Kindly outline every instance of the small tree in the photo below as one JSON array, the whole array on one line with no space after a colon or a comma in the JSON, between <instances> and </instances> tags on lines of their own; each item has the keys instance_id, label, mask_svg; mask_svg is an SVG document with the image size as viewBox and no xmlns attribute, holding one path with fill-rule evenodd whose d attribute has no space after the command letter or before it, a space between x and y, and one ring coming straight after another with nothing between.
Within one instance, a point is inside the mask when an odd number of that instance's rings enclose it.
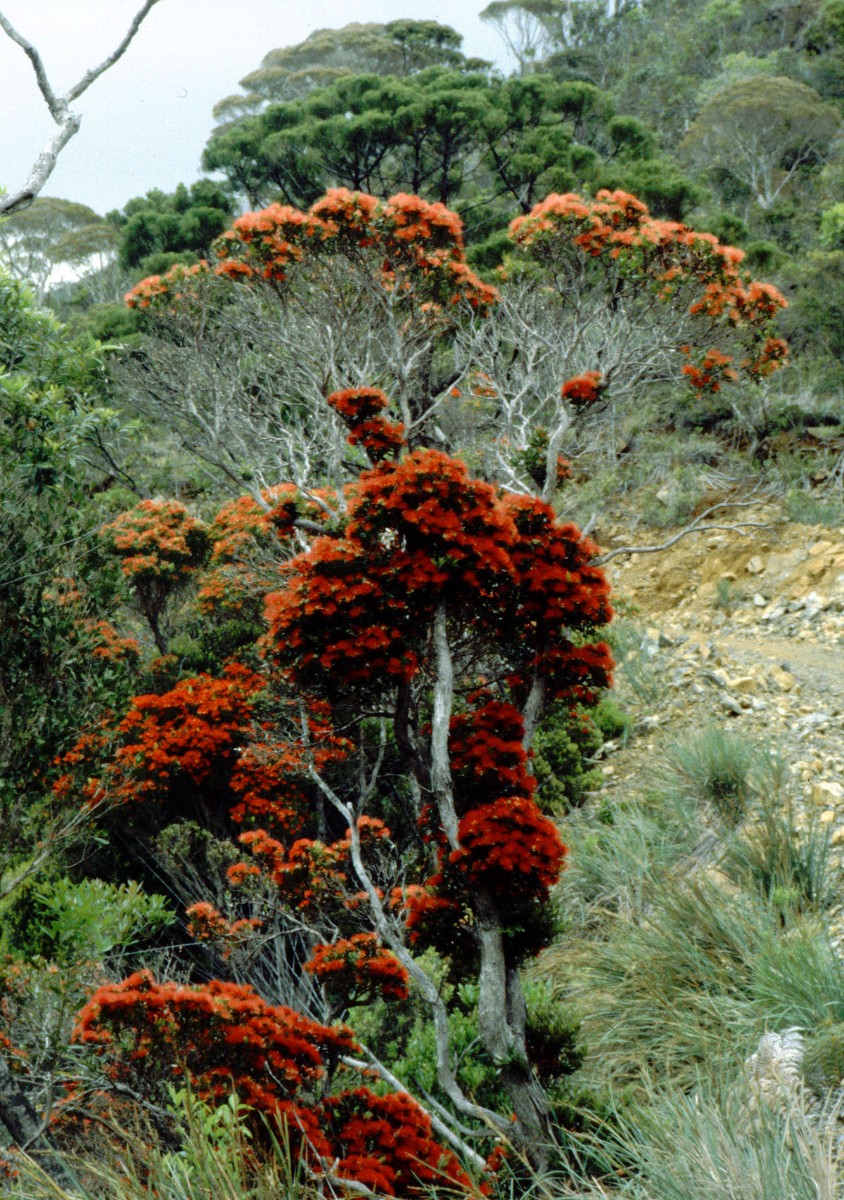
<instances>
[{"instance_id":1,"label":"small tree","mask_svg":"<svg viewBox=\"0 0 844 1200\"><path fill-rule=\"evenodd\" d=\"M111 551L119 558L122 571L135 593L140 610L148 623L159 652L163 655L167 653L167 640L163 622L164 613L173 596L182 588L205 559L208 549L208 534L202 523L190 517L183 505L177 501L145 500L101 529L101 535Z\"/></svg>"}]
</instances>

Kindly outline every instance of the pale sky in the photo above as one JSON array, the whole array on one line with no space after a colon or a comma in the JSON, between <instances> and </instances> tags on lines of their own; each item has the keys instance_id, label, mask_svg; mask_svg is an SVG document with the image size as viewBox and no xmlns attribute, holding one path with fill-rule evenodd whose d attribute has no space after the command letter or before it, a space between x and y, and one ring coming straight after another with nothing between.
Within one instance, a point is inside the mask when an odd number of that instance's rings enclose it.
<instances>
[{"instance_id":1,"label":"pale sky","mask_svg":"<svg viewBox=\"0 0 844 1200\"><path fill-rule=\"evenodd\" d=\"M156 186L168 192L199 177L201 152L213 125L212 108L219 99L238 91L238 80L256 68L269 49L301 42L313 29L367 21L384 22L403 17L440 20L464 34L463 52L504 63L500 40L476 16L487 0L325 0L307 5L293 0L159 0L124 57L72 106L83 117L80 132L68 143L43 194L85 203L101 214ZM40 50L55 91L62 91L109 54L122 37L142 0L0 0L0 12ZM29 59L0 29L0 184L11 190L22 185L37 154L54 127L36 85Z\"/></svg>"}]
</instances>

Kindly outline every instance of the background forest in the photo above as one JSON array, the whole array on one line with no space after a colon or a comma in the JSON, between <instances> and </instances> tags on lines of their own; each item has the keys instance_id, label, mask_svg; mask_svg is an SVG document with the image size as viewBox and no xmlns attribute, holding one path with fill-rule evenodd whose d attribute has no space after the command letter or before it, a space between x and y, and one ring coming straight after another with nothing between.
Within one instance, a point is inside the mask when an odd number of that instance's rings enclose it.
<instances>
[{"instance_id":1,"label":"background forest","mask_svg":"<svg viewBox=\"0 0 844 1200\"><path fill-rule=\"evenodd\" d=\"M839 902L831 824L804 819L785 748L711 723L652 748L666 698L646 581L636 599L607 579L620 561L722 530L757 539L776 522L806 543L844 523L844 120L843 0L496 0L484 11L517 65L511 76L463 53L459 33L435 21L404 20L317 31L299 45L276 48L215 107L201 178L135 198L107 215L44 195L0 221L0 1098L1 1193L16 1197L506 1196L828 1198L842 1196L840 1111L844 1070L844 975L829 920ZM710 601L721 621L744 600L725 574ZM825 759L827 801L842 800L839 759ZM632 762L624 794L612 790L612 753Z\"/></svg>"}]
</instances>

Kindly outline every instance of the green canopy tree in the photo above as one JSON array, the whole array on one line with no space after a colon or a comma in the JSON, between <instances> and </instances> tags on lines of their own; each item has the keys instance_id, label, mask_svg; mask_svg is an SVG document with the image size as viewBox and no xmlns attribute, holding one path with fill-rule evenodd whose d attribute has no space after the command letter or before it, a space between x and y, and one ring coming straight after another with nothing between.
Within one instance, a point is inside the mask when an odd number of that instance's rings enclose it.
<instances>
[{"instance_id":1,"label":"green canopy tree","mask_svg":"<svg viewBox=\"0 0 844 1200\"><path fill-rule=\"evenodd\" d=\"M124 268L142 267L146 270L165 269L175 261L194 261L207 255L214 240L227 226L235 210L231 190L224 185L210 180L199 180L188 187L181 183L172 194L154 188L144 196L131 199L122 210L115 210L107 215L119 231L119 261Z\"/></svg>"},{"instance_id":2,"label":"green canopy tree","mask_svg":"<svg viewBox=\"0 0 844 1200\"><path fill-rule=\"evenodd\" d=\"M466 58L461 51L462 36L451 27L432 20L399 19L388 23L351 23L339 29L318 29L301 43L272 50L265 56L260 67L242 79L240 85L245 92L226 97L214 107L214 117L223 123L259 113L272 103L286 103L303 98L317 88L329 86L344 76L362 74L408 76L432 66L471 70L489 67L483 60Z\"/></svg>"},{"instance_id":3,"label":"green canopy tree","mask_svg":"<svg viewBox=\"0 0 844 1200\"><path fill-rule=\"evenodd\" d=\"M0 223L0 263L12 277L31 286L39 303L44 298L50 278L57 266L70 262L78 264L93 253L108 252L107 248L114 235L108 223L86 205L54 197L39 197L27 208L15 213ZM88 254L84 254L78 235L85 229ZM95 241L98 250L89 249Z\"/></svg>"},{"instance_id":4,"label":"green canopy tree","mask_svg":"<svg viewBox=\"0 0 844 1200\"><path fill-rule=\"evenodd\" d=\"M135 648L118 637L107 621L118 580L112 568L102 568L94 551L98 519L93 493L102 476L95 464L97 432L110 415L103 405L103 348L89 339L72 340L54 317L36 306L30 291L0 271L0 584L0 816L4 832L0 854L0 897L10 890L18 878L43 860L65 817L71 826L79 823L77 810L38 812L46 789L44 777L52 759L72 742L80 720L93 720L120 695L126 665L134 661Z\"/></svg>"},{"instance_id":5,"label":"green canopy tree","mask_svg":"<svg viewBox=\"0 0 844 1200\"><path fill-rule=\"evenodd\" d=\"M709 170L720 169L744 185L757 205L764 210L770 209L801 170L823 162L833 139L843 126L840 114L811 88L788 78L758 76L752 79L742 79L720 90L704 104L682 144L682 150L691 162Z\"/></svg>"},{"instance_id":6,"label":"green canopy tree","mask_svg":"<svg viewBox=\"0 0 844 1200\"><path fill-rule=\"evenodd\" d=\"M430 67L412 76L347 75L297 101L269 106L261 115L243 118L215 131L205 150L204 167L224 173L233 187L246 194L251 204L265 205L277 198L304 207L332 185L384 196L404 191L455 206L464 218L469 242L477 242L518 212L526 212L549 191L625 185L634 164L656 163L656 138L638 119L618 114L610 96L588 82L560 82L542 73L503 81L479 72ZM646 179L634 177L657 212L679 219L694 190L689 182L678 188L679 169L663 162ZM659 176L672 179L669 204L660 204ZM604 168L612 168L612 178L602 177Z\"/></svg>"}]
</instances>

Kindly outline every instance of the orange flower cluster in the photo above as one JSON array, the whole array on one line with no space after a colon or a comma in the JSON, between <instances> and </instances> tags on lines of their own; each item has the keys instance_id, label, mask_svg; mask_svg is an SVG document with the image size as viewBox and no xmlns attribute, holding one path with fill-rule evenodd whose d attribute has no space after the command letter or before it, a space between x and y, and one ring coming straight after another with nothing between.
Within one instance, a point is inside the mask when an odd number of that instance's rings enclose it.
<instances>
[{"instance_id":1,"label":"orange flower cluster","mask_svg":"<svg viewBox=\"0 0 844 1200\"><path fill-rule=\"evenodd\" d=\"M126 660L137 662L140 656L140 645L135 638L120 636L111 623L105 620L85 619L80 624L81 635L91 648L91 653L94 657L114 662Z\"/></svg>"},{"instance_id":2,"label":"orange flower cluster","mask_svg":"<svg viewBox=\"0 0 844 1200\"><path fill-rule=\"evenodd\" d=\"M330 943L319 944L314 947L311 958L305 965L305 970L318 977L329 994L339 994L345 1004L363 1004L377 997L385 999L406 1000L408 995L408 973L392 952L384 948L375 933L359 933Z\"/></svg>"},{"instance_id":3,"label":"orange flower cluster","mask_svg":"<svg viewBox=\"0 0 844 1200\"><path fill-rule=\"evenodd\" d=\"M183 679L167 693L136 696L115 730L105 721L102 728L87 732L57 764L66 770L52 788L60 799L75 790L90 804L97 804L108 797L112 802L165 801L201 788L207 793L228 798L228 783L252 717L252 700L265 686L263 678L239 664L229 664L220 680L204 675Z\"/></svg>"},{"instance_id":4,"label":"orange flower cluster","mask_svg":"<svg viewBox=\"0 0 844 1200\"><path fill-rule=\"evenodd\" d=\"M325 912L337 923L343 921L344 915L358 907L360 898L348 888L350 867L350 834L330 844L308 838L300 838L287 847L262 829L242 833L239 839L259 861L286 904L303 912ZM363 852L377 843L390 837L388 828L379 819L363 816L358 818L357 827ZM230 880L237 885L255 873L249 864L235 864L228 872Z\"/></svg>"},{"instance_id":5,"label":"orange flower cluster","mask_svg":"<svg viewBox=\"0 0 844 1200\"><path fill-rule=\"evenodd\" d=\"M245 918L230 922L209 902L197 902L186 910L188 921L188 933L198 941L213 942L222 946L224 959L229 957L233 951L246 942L262 922L253 918Z\"/></svg>"},{"instance_id":6,"label":"orange flower cluster","mask_svg":"<svg viewBox=\"0 0 844 1200\"><path fill-rule=\"evenodd\" d=\"M210 270L209 264L205 260L191 266L176 264L163 275L154 275L145 278L126 294L124 298L126 305L131 308L148 309L151 305L168 304L179 301L190 295L199 279L209 274Z\"/></svg>"},{"instance_id":7,"label":"orange flower cluster","mask_svg":"<svg viewBox=\"0 0 844 1200\"><path fill-rule=\"evenodd\" d=\"M293 483L283 483L271 488L262 490L261 497L267 507L262 506L253 496L245 495L227 503L218 511L208 530L212 546L210 560L212 564L216 563L237 561L256 539L271 535L281 538L288 536L298 513L296 504L298 490Z\"/></svg>"},{"instance_id":8,"label":"orange flower cluster","mask_svg":"<svg viewBox=\"0 0 844 1200\"><path fill-rule=\"evenodd\" d=\"M384 288L432 307L427 310L433 316L448 306L464 303L484 313L497 301L497 290L483 283L466 265L460 219L443 205L426 201L417 196L399 194L384 202L365 194L341 188L331 189L306 212L278 204L237 218L232 229L216 242L217 273L233 279L265 279L280 288L292 281L299 263L312 261L323 252L355 258L370 248L380 263L375 273Z\"/></svg>"},{"instance_id":9,"label":"orange flower cluster","mask_svg":"<svg viewBox=\"0 0 844 1200\"><path fill-rule=\"evenodd\" d=\"M741 365L751 378L758 379L766 377L786 364L789 353L788 344L782 339L770 337L765 340L761 349L755 357L750 357L742 361Z\"/></svg>"},{"instance_id":10,"label":"orange flower cluster","mask_svg":"<svg viewBox=\"0 0 844 1200\"><path fill-rule=\"evenodd\" d=\"M197 596L199 610L207 614L217 610L241 612L249 603L263 603L263 598L279 581L278 567L266 553L267 547L275 548L290 537L298 512L298 490L293 483L284 483L260 492L266 508L250 495L242 496L224 505L218 512L208 530L211 546L209 566L202 576Z\"/></svg>"},{"instance_id":11,"label":"orange flower cluster","mask_svg":"<svg viewBox=\"0 0 844 1200\"><path fill-rule=\"evenodd\" d=\"M116 790L122 799L163 798L174 780L186 779L193 787L208 787L222 773L226 774L239 751L239 745L250 718L252 699L266 685L261 677L239 664L229 664L219 680L203 674L180 681L173 689L161 696L153 694L135 697L126 716L118 727L122 742L115 756L116 776L123 781Z\"/></svg>"},{"instance_id":12,"label":"orange flower cluster","mask_svg":"<svg viewBox=\"0 0 844 1200\"><path fill-rule=\"evenodd\" d=\"M687 376L695 391L701 394L706 393L716 394L720 389L722 380L733 381L738 378L737 372L729 365L733 362L732 356L726 355L715 349L709 349L698 366L690 363L683 366L682 371Z\"/></svg>"},{"instance_id":13,"label":"orange flower cluster","mask_svg":"<svg viewBox=\"0 0 844 1200\"><path fill-rule=\"evenodd\" d=\"M133 509L124 513L101 529L100 534L114 554L120 558L123 574L137 586L162 580L177 581L201 565L207 550L207 531L204 525L189 515L184 505L177 501L143 500Z\"/></svg>"}]
</instances>

